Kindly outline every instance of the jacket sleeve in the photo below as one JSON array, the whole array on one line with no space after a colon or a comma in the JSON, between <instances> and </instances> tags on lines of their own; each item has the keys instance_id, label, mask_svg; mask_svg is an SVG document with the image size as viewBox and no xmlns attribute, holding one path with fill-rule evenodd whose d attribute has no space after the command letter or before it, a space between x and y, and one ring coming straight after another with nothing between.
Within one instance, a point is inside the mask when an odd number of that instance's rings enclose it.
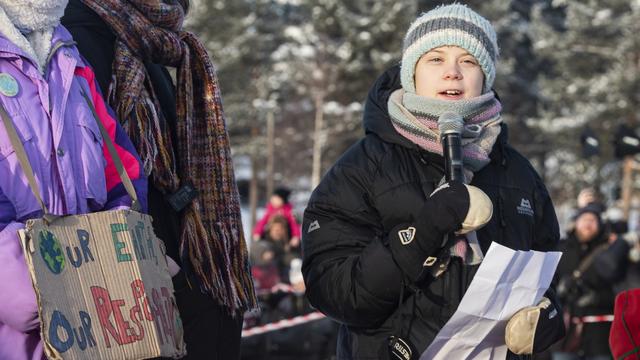
<instances>
[{"instance_id":1,"label":"jacket sleeve","mask_svg":"<svg viewBox=\"0 0 640 360\"><path fill-rule=\"evenodd\" d=\"M90 96L97 115L110 137L122 162L124 167L132 182L143 212L147 212L147 180L139 157L131 141L122 128L116 118L113 112L106 104L95 79L95 75L90 67L86 66L85 67L77 68L75 72L77 76L81 76L87 81L90 92ZM107 201L104 208L107 210L120 207L127 207L131 205L131 198L127 193L108 150L106 142L103 142L103 153L106 160L105 174L107 189Z\"/></svg>"},{"instance_id":2,"label":"jacket sleeve","mask_svg":"<svg viewBox=\"0 0 640 360\"><path fill-rule=\"evenodd\" d=\"M24 224L15 221L15 209L0 189L0 265L0 282L2 286L0 293L0 323L7 325L20 332L27 332L38 328L39 324L36 299L29 272L24 257L17 231L24 228Z\"/></svg>"},{"instance_id":3,"label":"jacket sleeve","mask_svg":"<svg viewBox=\"0 0 640 360\"><path fill-rule=\"evenodd\" d=\"M300 227L294 216L292 211L288 211L290 212L287 212L287 218L291 232L291 236L293 237L297 237L299 238L301 234Z\"/></svg>"},{"instance_id":4,"label":"jacket sleeve","mask_svg":"<svg viewBox=\"0 0 640 360\"><path fill-rule=\"evenodd\" d=\"M390 316L397 306L402 284L402 274L394 262L388 248L384 245L379 216L367 200L370 175L360 167L353 167L345 164L344 157L328 172L314 192L304 213L302 229L303 261L303 273L307 290L306 295L313 306L337 321L353 327L368 327L377 326Z\"/></svg>"},{"instance_id":5,"label":"jacket sleeve","mask_svg":"<svg viewBox=\"0 0 640 360\"><path fill-rule=\"evenodd\" d=\"M254 227L252 234L261 238L264 231L265 226L269 219L271 215L272 214L267 211L262 217L256 224Z\"/></svg>"},{"instance_id":6,"label":"jacket sleeve","mask_svg":"<svg viewBox=\"0 0 640 360\"><path fill-rule=\"evenodd\" d=\"M629 244L619 235L617 240L613 242L610 246L595 257L592 268L594 268L600 278L609 284L614 283L623 279L629 265L628 256L630 248Z\"/></svg>"}]
</instances>

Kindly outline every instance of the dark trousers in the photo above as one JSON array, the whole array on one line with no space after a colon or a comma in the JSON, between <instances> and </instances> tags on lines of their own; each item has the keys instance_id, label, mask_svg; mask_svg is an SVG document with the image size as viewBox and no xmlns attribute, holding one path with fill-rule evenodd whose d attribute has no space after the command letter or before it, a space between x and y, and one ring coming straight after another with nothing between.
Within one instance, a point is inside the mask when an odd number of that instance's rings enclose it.
<instances>
[{"instance_id":1,"label":"dark trousers","mask_svg":"<svg viewBox=\"0 0 640 360\"><path fill-rule=\"evenodd\" d=\"M225 308L220 305L208 295L204 294L197 288L190 288L183 273L179 272L173 279L173 282L177 304L183 325L185 342L187 347L187 356L182 359L195 360L229 360L240 359L240 346L243 318L242 314L237 314L233 317L227 313Z\"/></svg>"}]
</instances>

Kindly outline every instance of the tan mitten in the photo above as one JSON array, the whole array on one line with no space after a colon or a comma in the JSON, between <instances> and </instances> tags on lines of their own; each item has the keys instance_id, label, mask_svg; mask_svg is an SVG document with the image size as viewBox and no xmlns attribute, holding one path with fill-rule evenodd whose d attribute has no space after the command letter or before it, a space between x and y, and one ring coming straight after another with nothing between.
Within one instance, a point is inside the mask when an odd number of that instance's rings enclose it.
<instances>
[{"instance_id":1,"label":"tan mitten","mask_svg":"<svg viewBox=\"0 0 640 360\"><path fill-rule=\"evenodd\" d=\"M469 194L469 209L465 218L461 225L461 229L455 232L459 235L463 235L481 228L491 219L493 212L493 205L489 197L480 189L474 186L465 184Z\"/></svg>"},{"instance_id":2,"label":"tan mitten","mask_svg":"<svg viewBox=\"0 0 640 360\"><path fill-rule=\"evenodd\" d=\"M535 336L541 312L547 309L551 304L550 300L544 296L537 306L526 307L515 313L507 323L505 334L505 341L509 350L515 354L522 355L533 353Z\"/></svg>"}]
</instances>

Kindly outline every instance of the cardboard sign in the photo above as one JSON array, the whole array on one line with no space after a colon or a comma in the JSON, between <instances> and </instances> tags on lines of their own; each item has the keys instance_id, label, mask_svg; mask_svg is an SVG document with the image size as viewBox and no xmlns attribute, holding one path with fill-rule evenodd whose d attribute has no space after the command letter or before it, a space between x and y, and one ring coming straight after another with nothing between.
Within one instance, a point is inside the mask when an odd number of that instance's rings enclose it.
<instances>
[{"instance_id":1,"label":"cardboard sign","mask_svg":"<svg viewBox=\"0 0 640 360\"><path fill-rule=\"evenodd\" d=\"M25 254L38 300L41 331L47 357L51 359L141 359L159 356L177 358L186 354L181 322L173 293L173 287L166 260L164 246L152 231L150 216L127 210L119 210L63 217L48 225L41 219L27 221L26 230L21 234Z\"/></svg>"}]
</instances>

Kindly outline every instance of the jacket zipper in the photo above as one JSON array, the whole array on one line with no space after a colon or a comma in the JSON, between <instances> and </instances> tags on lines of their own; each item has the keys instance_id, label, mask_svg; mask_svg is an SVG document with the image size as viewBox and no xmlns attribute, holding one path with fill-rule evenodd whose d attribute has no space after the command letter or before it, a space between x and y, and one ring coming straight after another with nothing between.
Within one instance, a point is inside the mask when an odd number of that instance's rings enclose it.
<instances>
[{"instance_id":1,"label":"jacket zipper","mask_svg":"<svg viewBox=\"0 0 640 360\"><path fill-rule=\"evenodd\" d=\"M59 170L57 157L55 162L53 162L54 168L58 182L58 187L62 195L61 197L63 210L63 214L67 214L68 210L66 199L66 192L64 188L64 184L60 175ZM61 47L66 46L71 46L77 43L73 41L58 41L52 48L45 62L45 69L48 69L51 60L53 56ZM56 157L57 154L53 140L53 134L52 136L52 156ZM51 93L49 90L48 102L49 100L49 109L51 112L52 106ZM49 112L48 116L51 121L51 115ZM45 79L47 82L48 84L48 79ZM45 74L49 74L46 71Z\"/></svg>"},{"instance_id":2,"label":"jacket zipper","mask_svg":"<svg viewBox=\"0 0 640 360\"><path fill-rule=\"evenodd\" d=\"M59 171L57 160L53 162L54 168L54 170L56 174L58 185L59 190L62 195L61 197L63 210L63 215L66 215L68 211L67 206L66 197L66 193ZM53 155L55 158L56 154L55 149L54 148Z\"/></svg>"}]
</instances>

